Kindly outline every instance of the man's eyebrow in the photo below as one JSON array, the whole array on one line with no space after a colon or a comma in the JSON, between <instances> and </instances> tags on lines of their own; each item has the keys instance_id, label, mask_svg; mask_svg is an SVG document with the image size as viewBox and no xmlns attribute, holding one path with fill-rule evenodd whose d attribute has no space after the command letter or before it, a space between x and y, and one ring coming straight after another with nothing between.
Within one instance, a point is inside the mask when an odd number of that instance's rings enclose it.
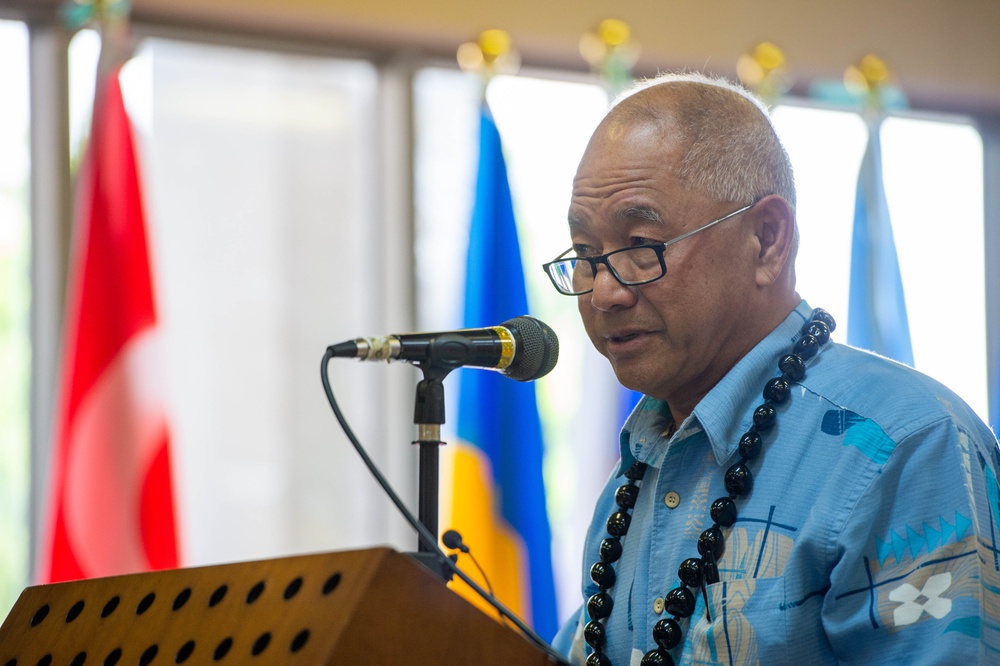
<instances>
[{"instance_id":1,"label":"man's eyebrow","mask_svg":"<svg viewBox=\"0 0 1000 666\"><path fill-rule=\"evenodd\" d=\"M639 218L658 223L664 222L657 211L649 207L641 206L632 206L621 211L618 216L622 218Z\"/></svg>"},{"instance_id":2,"label":"man's eyebrow","mask_svg":"<svg viewBox=\"0 0 1000 666\"><path fill-rule=\"evenodd\" d=\"M653 208L644 206L631 206L616 213L615 217L622 220L638 218L661 224L663 224L663 220L659 213ZM587 225L583 219L572 214L568 214L568 222L570 229Z\"/></svg>"}]
</instances>

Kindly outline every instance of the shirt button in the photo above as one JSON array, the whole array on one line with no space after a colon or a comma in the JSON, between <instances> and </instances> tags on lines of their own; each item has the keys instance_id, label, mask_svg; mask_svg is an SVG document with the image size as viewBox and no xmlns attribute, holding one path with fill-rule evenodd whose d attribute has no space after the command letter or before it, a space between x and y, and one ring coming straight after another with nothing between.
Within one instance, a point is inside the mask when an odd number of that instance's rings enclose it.
<instances>
[{"instance_id":1,"label":"shirt button","mask_svg":"<svg viewBox=\"0 0 1000 666\"><path fill-rule=\"evenodd\" d=\"M664 502L668 508L672 509L677 507L680 502L680 496L675 492L671 491L666 494L664 498Z\"/></svg>"},{"instance_id":2,"label":"shirt button","mask_svg":"<svg viewBox=\"0 0 1000 666\"><path fill-rule=\"evenodd\" d=\"M654 600L653 606L653 610L655 614L660 615L664 610L665 603L663 597L659 597Z\"/></svg>"}]
</instances>

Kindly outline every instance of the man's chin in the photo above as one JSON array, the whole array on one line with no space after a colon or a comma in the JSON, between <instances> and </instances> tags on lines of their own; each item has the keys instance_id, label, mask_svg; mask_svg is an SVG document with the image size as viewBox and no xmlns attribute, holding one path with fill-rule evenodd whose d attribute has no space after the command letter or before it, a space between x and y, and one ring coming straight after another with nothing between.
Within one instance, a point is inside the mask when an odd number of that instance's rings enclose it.
<instances>
[{"instance_id":1,"label":"man's chin","mask_svg":"<svg viewBox=\"0 0 1000 666\"><path fill-rule=\"evenodd\" d=\"M649 394L652 388L651 384L648 377L644 377L633 368L627 367L621 367L613 363L612 366L618 381L624 388L644 394Z\"/></svg>"}]
</instances>

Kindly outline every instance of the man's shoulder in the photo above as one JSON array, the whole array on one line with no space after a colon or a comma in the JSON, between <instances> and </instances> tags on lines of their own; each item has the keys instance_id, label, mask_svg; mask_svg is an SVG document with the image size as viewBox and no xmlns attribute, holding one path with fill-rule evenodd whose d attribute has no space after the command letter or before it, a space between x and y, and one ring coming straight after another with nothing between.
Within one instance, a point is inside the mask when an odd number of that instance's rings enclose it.
<instances>
[{"instance_id":1,"label":"man's shoulder","mask_svg":"<svg viewBox=\"0 0 1000 666\"><path fill-rule=\"evenodd\" d=\"M960 429L992 436L979 418L961 397L940 382L910 367L873 353L838 343L830 344L811 364L802 385L840 407L875 422L894 440L899 441L910 434L937 423L950 423Z\"/></svg>"}]
</instances>

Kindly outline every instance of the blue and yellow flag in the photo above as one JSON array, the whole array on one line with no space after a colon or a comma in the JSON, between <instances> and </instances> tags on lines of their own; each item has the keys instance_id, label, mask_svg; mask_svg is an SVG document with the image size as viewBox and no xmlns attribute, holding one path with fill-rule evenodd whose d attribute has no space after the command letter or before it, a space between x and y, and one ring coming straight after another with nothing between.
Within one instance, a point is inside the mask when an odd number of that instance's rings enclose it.
<instances>
[{"instance_id":1,"label":"blue and yellow flag","mask_svg":"<svg viewBox=\"0 0 1000 666\"><path fill-rule=\"evenodd\" d=\"M461 370L457 429L460 442L449 448L453 462L452 497L442 502L442 529L457 529L486 573L497 598L532 625L543 638L552 639L557 628L550 534L542 472L543 458L542 431L533 384L517 382L493 371ZM480 125L480 149L475 202L469 238L464 321L466 327L492 326L528 312L526 289L508 179L498 130L484 101ZM483 607L466 585L457 582L456 590ZM462 568L486 588L485 582L473 566Z\"/></svg>"},{"instance_id":2,"label":"blue and yellow flag","mask_svg":"<svg viewBox=\"0 0 1000 666\"><path fill-rule=\"evenodd\" d=\"M879 120L870 120L869 125L869 140L862 162L858 181L852 243L848 323L848 344L870 350L910 366L914 363L902 282L885 193L882 173Z\"/></svg>"}]
</instances>

